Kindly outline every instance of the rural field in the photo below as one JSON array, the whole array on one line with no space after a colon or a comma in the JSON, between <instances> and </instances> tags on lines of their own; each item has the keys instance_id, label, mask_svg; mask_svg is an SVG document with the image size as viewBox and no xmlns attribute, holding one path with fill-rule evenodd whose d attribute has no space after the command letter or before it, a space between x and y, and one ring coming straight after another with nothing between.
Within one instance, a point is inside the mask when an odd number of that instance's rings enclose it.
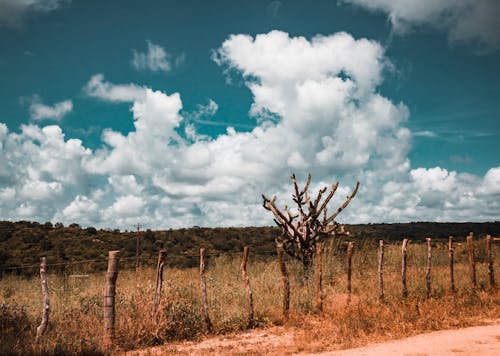
<instances>
[{"instance_id":1,"label":"rural field","mask_svg":"<svg viewBox=\"0 0 500 356\"><path fill-rule=\"evenodd\" d=\"M420 355L463 354L500 354L500 0L254 0L250 1L150 0L0 0L0 355L263 355L403 354Z\"/></svg>"},{"instance_id":2,"label":"rural field","mask_svg":"<svg viewBox=\"0 0 500 356\"><path fill-rule=\"evenodd\" d=\"M400 338L430 331L486 324L500 315L500 291L490 285L485 238L477 237L474 243L477 286L473 288L470 275L467 248L463 240L454 243L454 268L455 292L450 292L448 241L431 241L431 295L427 298L427 243L417 241L410 242L407 248L407 297L402 297L401 265L402 259L401 242L386 243L383 264L384 299L380 299L378 268L378 241L353 241L351 294L347 290L347 239L328 240L324 243L321 256L321 294L318 300L318 263L305 276L301 263L285 258L290 280L290 310L287 318L283 312L283 286L280 266L275 256L254 256L250 245L247 270L253 297L254 315L251 327L260 330L279 330L278 335L293 331L293 337L286 342L266 345L265 353L310 353L358 347L373 342ZM67 273L52 273L49 265L47 271L50 311L48 329L39 341L35 343L36 328L40 323L42 311L42 296L39 276L35 272L31 276L7 274L0 280L1 335L0 354L97 354L116 353L162 345L162 353L183 353L171 345L188 340L196 342L211 336L236 335L249 331L247 295L241 273L242 253L230 252L214 257L208 249L205 276L211 327L205 322L200 287L200 273L198 268L165 268L160 302L156 316L152 316L156 279L155 265L151 262L142 263L139 270L129 269L119 270L116 286L116 311L115 334L110 346L103 343L103 309L104 273L90 273L81 265ZM492 252L495 257L500 253L499 243L493 243ZM226 353L237 352L230 347L222 350Z\"/></svg>"}]
</instances>

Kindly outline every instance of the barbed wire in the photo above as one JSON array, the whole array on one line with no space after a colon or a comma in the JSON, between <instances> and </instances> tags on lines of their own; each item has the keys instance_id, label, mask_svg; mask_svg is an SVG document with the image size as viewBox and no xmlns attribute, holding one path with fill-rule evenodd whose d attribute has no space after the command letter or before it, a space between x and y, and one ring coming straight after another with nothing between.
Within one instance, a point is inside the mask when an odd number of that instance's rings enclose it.
<instances>
[{"instance_id":1,"label":"barbed wire","mask_svg":"<svg viewBox=\"0 0 500 356\"><path fill-rule=\"evenodd\" d=\"M92 262L104 262L108 260L106 259L108 258L104 259L100 258L102 259L95 259L83 260L66 262L50 263L46 264L46 266L61 266L68 265L85 263ZM1 267L0 269L3 270L27 269L32 268L38 267L40 266L39 262L38 264L19 266ZM123 257L125 258L120 258L120 260L134 260L137 258L133 257ZM142 257L144 258L139 258L139 260L148 260L152 258L146 258Z\"/></svg>"}]
</instances>

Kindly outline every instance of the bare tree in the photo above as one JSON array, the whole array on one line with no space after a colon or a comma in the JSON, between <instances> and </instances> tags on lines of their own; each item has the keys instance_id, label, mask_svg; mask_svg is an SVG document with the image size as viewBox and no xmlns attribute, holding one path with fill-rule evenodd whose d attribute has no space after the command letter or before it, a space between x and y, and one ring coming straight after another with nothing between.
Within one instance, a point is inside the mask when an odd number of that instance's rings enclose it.
<instances>
[{"instance_id":1,"label":"bare tree","mask_svg":"<svg viewBox=\"0 0 500 356\"><path fill-rule=\"evenodd\" d=\"M277 241L283 244L285 250L289 255L302 261L305 270L308 270L311 265L313 256L316 250L316 244L322 239L329 237L349 234L345 230L344 225L337 223L335 219L348 205L355 196L359 187L358 181L353 191L345 200L343 204L330 215L328 215L328 205L337 190L339 183L332 184L329 193L324 197L328 187L325 187L319 191L315 199L311 199L308 192L312 174L308 174L307 182L302 190L299 190L294 173L291 177L293 185L293 200L297 205L297 213L293 214L286 205L282 210L278 209L276 205L276 196L271 199L262 194L264 208L272 212L275 217L274 222L282 229L282 233Z\"/></svg>"}]
</instances>

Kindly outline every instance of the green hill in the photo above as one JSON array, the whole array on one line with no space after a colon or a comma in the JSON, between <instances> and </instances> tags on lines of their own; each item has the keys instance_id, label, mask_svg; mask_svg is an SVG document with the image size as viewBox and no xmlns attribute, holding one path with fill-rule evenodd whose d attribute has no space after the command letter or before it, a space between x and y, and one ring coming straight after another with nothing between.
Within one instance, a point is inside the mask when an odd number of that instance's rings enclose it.
<instances>
[{"instance_id":1,"label":"green hill","mask_svg":"<svg viewBox=\"0 0 500 356\"><path fill-rule=\"evenodd\" d=\"M59 223L54 225L49 222L42 224L35 222L22 221L14 222L2 221L0 225L0 270L4 273L36 274L40 257L45 255L52 270L71 272L104 270L108 251L117 249L121 250L122 266L132 269L135 265L136 240L139 235L140 249L140 260L142 264L154 265L157 253L161 248L165 248L168 254L167 266L183 268L197 266L199 248L205 247L208 258L229 253L240 253L245 245L250 245L252 256L273 256L275 249L274 238L280 234L280 230L276 227L208 228L195 227L184 229L157 231L148 230L139 232L86 228L81 228L77 223L66 227ZM389 241L399 241L404 238L415 240L422 240L426 237L444 239L451 235L455 236L458 241L463 240L471 230L477 237L489 234L496 236L500 235L500 222L476 223L444 223L418 222L417 223L346 225L351 234L348 239L365 241L369 243L382 239Z\"/></svg>"}]
</instances>

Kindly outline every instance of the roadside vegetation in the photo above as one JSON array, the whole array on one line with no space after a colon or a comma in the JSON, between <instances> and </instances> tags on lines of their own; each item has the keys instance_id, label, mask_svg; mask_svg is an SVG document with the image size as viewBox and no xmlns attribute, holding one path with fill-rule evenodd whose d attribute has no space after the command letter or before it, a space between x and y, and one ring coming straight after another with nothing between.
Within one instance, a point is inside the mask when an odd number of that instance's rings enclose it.
<instances>
[{"instance_id":1,"label":"roadside vegetation","mask_svg":"<svg viewBox=\"0 0 500 356\"><path fill-rule=\"evenodd\" d=\"M291 278L291 306L289 320L284 320L282 312L282 287L280 270L275 256L258 252L258 248L250 243L248 270L254 298L256 327L263 328L280 325L295 330L295 341L284 352L311 352L359 346L371 341L397 338L427 331L482 324L486 319L497 318L500 314L500 291L489 286L484 239L478 236L475 242L478 287L472 291L469 276L465 243L458 238L455 247L455 281L457 293L449 291L448 254L446 243L433 238L432 261L432 297L427 300L425 274L427 246L415 239L408 247L408 298L401 299L401 242L386 243L384 273L385 301L379 301L377 269L377 239L356 239L351 236L343 239L329 240L325 243L323 257L323 311L316 310L314 272L304 277L301 262L288 259L287 264ZM40 323L42 300L38 270L33 268L29 274L5 273L0 282L0 354L105 354L102 344L102 316L104 273L94 271L94 262L76 265L68 269L51 268L49 261L48 278L51 307L48 330L38 345L34 341L36 327ZM138 349L178 340L196 340L208 335L203 319L200 297L199 274L197 267L169 267L165 269L162 296L157 320L151 317L155 282L154 259L143 261L138 272L127 267L126 259L121 263L117 286L115 351ZM224 334L246 330L247 306L244 286L240 273L241 247L222 252L214 249L211 245L207 250L208 263L206 273L210 316L213 323L213 334ZM346 240L355 241L352 271L352 294L349 304L346 292ZM191 250L183 251L195 264L199 255L193 246ZM179 257L168 249L167 264ZM495 242L493 251L495 256L500 256L500 246Z\"/></svg>"}]
</instances>

